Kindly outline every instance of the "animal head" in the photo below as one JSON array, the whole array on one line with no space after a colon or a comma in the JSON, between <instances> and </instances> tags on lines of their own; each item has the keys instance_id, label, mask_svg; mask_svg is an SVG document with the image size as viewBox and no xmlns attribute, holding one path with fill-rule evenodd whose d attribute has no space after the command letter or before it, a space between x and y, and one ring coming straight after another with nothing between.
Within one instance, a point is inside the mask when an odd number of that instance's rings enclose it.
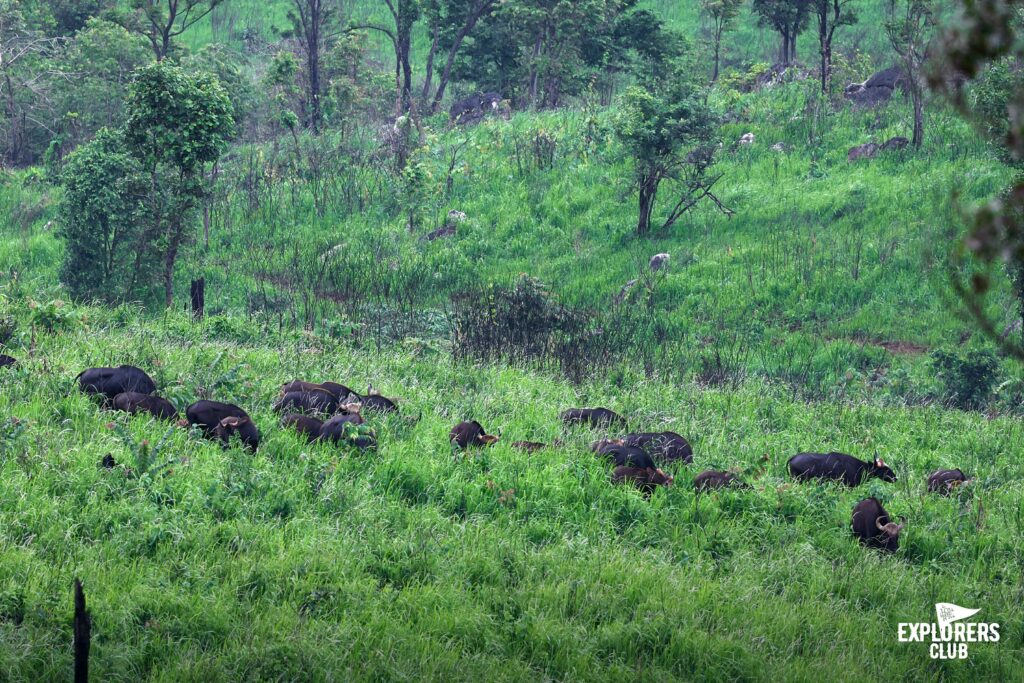
<instances>
[{"instance_id":1,"label":"animal head","mask_svg":"<svg viewBox=\"0 0 1024 683\"><path fill-rule=\"evenodd\" d=\"M875 458L872 464L872 472L873 476L877 477L887 482L892 483L896 482L896 476L893 470L885 464L881 458Z\"/></svg>"},{"instance_id":2,"label":"animal head","mask_svg":"<svg viewBox=\"0 0 1024 683\"><path fill-rule=\"evenodd\" d=\"M598 452L607 447L616 445L620 446L624 445L624 439L620 438L613 439L600 439L592 442L590 447L593 452Z\"/></svg>"},{"instance_id":3,"label":"animal head","mask_svg":"<svg viewBox=\"0 0 1024 683\"><path fill-rule=\"evenodd\" d=\"M665 473L661 468L647 468L648 478L649 481L654 484L667 486L671 486L674 481L674 477Z\"/></svg>"},{"instance_id":4,"label":"animal head","mask_svg":"<svg viewBox=\"0 0 1024 683\"><path fill-rule=\"evenodd\" d=\"M238 417L232 416L221 419L219 426L225 429L237 429L250 422L250 419L246 417Z\"/></svg>"},{"instance_id":5,"label":"animal head","mask_svg":"<svg viewBox=\"0 0 1024 683\"><path fill-rule=\"evenodd\" d=\"M893 521L882 525L881 518L876 518L876 528L889 540L893 541L897 540L901 531L905 525L905 518L901 518L901 523L896 525Z\"/></svg>"},{"instance_id":6,"label":"animal head","mask_svg":"<svg viewBox=\"0 0 1024 683\"><path fill-rule=\"evenodd\" d=\"M346 403L339 406L340 412L353 415L359 415L362 408L362 402L352 402Z\"/></svg>"},{"instance_id":7,"label":"animal head","mask_svg":"<svg viewBox=\"0 0 1024 683\"><path fill-rule=\"evenodd\" d=\"M500 440L500 436L494 435L482 434L479 438L480 443L487 445L492 445Z\"/></svg>"}]
</instances>

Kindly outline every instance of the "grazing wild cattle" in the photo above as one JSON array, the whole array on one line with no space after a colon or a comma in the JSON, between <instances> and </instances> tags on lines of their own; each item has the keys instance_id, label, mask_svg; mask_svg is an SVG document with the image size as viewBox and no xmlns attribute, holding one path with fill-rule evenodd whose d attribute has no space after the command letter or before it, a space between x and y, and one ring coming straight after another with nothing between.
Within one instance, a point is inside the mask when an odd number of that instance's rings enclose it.
<instances>
[{"instance_id":1,"label":"grazing wild cattle","mask_svg":"<svg viewBox=\"0 0 1024 683\"><path fill-rule=\"evenodd\" d=\"M214 438L218 435L214 432L222 420L229 417L248 418L248 414L242 409L235 405L211 400L200 400L187 407L185 411L187 423L202 428L205 438Z\"/></svg>"},{"instance_id":2,"label":"grazing wild cattle","mask_svg":"<svg viewBox=\"0 0 1024 683\"><path fill-rule=\"evenodd\" d=\"M451 429L449 437L451 443L462 449L479 446L489 446L498 441L500 437L486 434L485 430L479 422L474 421L465 421L458 424Z\"/></svg>"},{"instance_id":3,"label":"grazing wild cattle","mask_svg":"<svg viewBox=\"0 0 1024 683\"><path fill-rule=\"evenodd\" d=\"M824 453L801 453L794 456L788 461L788 469L794 478L801 481L812 479L840 481L851 487L856 487L869 477L876 477L891 483L896 481L895 473L879 458L871 462L864 462L850 455L836 452Z\"/></svg>"},{"instance_id":4,"label":"grazing wild cattle","mask_svg":"<svg viewBox=\"0 0 1024 683\"><path fill-rule=\"evenodd\" d=\"M260 432L249 417L230 416L221 419L214 429L214 437L221 441L222 447L227 448L230 444L233 437L237 437L248 450L254 452L258 449L260 441Z\"/></svg>"},{"instance_id":5,"label":"grazing wild cattle","mask_svg":"<svg viewBox=\"0 0 1024 683\"><path fill-rule=\"evenodd\" d=\"M167 400L161 397L137 392L124 392L115 396L113 400L114 409L132 414L147 413L160 420L178 420L178 413L174 406Z\"/></svg>"},{"instance_id":6,"label":"grazing wild cattle","mask_svg":"<svg viewBox=\"0 0 1024 683\"><path fill-rule=\"evenodd\" d=\"M615 466L623 466L647 469L657 469L657 465L648 453L642 449L629 446L611 440L596 443L601 445L595 450L596 454L613 462Z\"/></svg>"},{"instance_id":7,"label":"grazing wild cattle","mask_svg":"<svg viewBox=\"0 0 1024 683\"><path fill-rule=\"evenodd\" d=\"M967 481L966 475L959 469L940 469L929 475L927 482L927 491L931 493L938 493L941 495L950 495L955 489L963 484Z\"/></svg>"},{"instance_id":8,"label":"grazing wild cattle","mask_svg":"<svg viewBox=\"0 0 1024 683\"><path fill-rule=\"evenodd\" d=\"M673 477L667 475L659 469L643 468L624 466L619 466L612 473L612 483L630 483L642 492L645 498L649 498L657 486L672 486Z\"/></svg>"},{"instance_id":9,"label":"grazing wild cattle","mask_svg":"<svg viewBox=\"0 0 1024 683\"><path fill-rule=\"evenodd\" d=\"M337 444L350 444L362 448L370 448L376 446L376 438L374 434L363 434L358 432L358 426L365 423L360 414L361 404L349 404L343 408L347 411L323 423L319 436L319 440Z\"/></svg>"},{"instance_id":10,"label":"grazing wild cattle","mask_svg":"<svg viewBox=\"0 0 1024 683\"><path fill-rule=\"evenodd\" d=\"M312 442L319 440L323 422L317 418L299 414L289 414L282 417L281 421L282 427L291 427L300 435L306 438L307 441Z\"/></svg>"},{"instance_id":11,"label":"grazing wild cattle","mask_svg":"<svg viewBox=\"0 0 1024 683\"><path fill-rule=\"evenodd\" d=\"M692 446L681 436L673 432L667 431L663 432L631 433L622 438L624 445L641 448L646 451L657 460L663 463L667 463L681 460L687 464L692 463L693 455Z\"/></svg>"},{"instance_id":12,"label":"grazing wild cattle","mask_svg":"<svg viewBox=\"0 0 1024 683\"><path fill-rule=\"evenodd\" d=\"M708 470L698 474L695 478L693 483L695 492L699 493L707 490L727 488L733 488L748 489L753 487L743 482L733 473L722 471Z\"/></svg>"},{"instance_id":13,"label":"grazing wild cattle","mask_svg":"<svg viewBox=\"0 0 1024 683\"><path fill-rule=\"evenodd\" d=\"M314 383L296 380L282 384L281 396L294 392L325 391L335 396L339 401L343 401L351 394L356 394L350 389L344 385L332 382Z\"/></svg>"},{"instance_id":14,"label":"grazing wild cattle","mask_svg":"<svg viewBox=\"0 0 1024 683\"><path fill-rule=\"evenodd\" d=\"M340 403L338 397L324 389L305 391L294 391L286 393L274 404L273 408L276 413L291 412L331 415L338 411Z\"/></svg>"},{"instance_id":15,"label":"grazing wild cattle","mask_svg":"<svg viewBox=\"0 0 1024 683\"><path fill-rule=\"evenodd\" d=\"M866 546L894 552L898 549L898 537L905 524L905 519L901 519L901 524L896 524L890 521L889 515L879 501L873 497L862 500L854 507L852 515L852 532Z\"/></svg>"},{"instance_id":16,"label":"grazing wild cattle","mask_svg":"<svg viewBox=\"0 0 1024 683\"><path fill-rule=\"evenodd\" d=\"M108 402L113 400L118 394L128 392L135 392L143 394L153 394L156 390L155 383L146 373L137 367L126 365L122 365L116 368L91 368L84 371L76 377L81 391L91 395L100 395Z\"/></svg>"},{"instance_id":17,"label":"grazing wild cattle","mask_svg":"<svg viewBox=\"0 0 1024 683\"><path fill-rule=\"evenodd\" d=\"M0 368L7 367L15 365L17 361L14 357L4 354L0 354Z\"/></svg>"},{"instance_id":18,"label":"grazing wild cattle","mask_svg":"<svg viewBox=\"0 0 1024 683\"><path fill-rule=\"evenodd\" d=\"M578 408L565 410L560 416L561 420L568 425L576 425L585 424L597 428L614 426L626 429L626 420L610 409L599 407L597 408Z\"/></svg>"},{"instance_id":19,"label":"grazing wild cattle","mask_svg":"<svg viewBox=\"0 0 1024 683\"><path fill-rule=\"evenodd\" d=\"M390 413L399 411L397 405L391 400L383 396L371 386L370 386L366 395L360 397L363 406L363 410L369 410L382 413Z\"/></svg>"}]
</instances>

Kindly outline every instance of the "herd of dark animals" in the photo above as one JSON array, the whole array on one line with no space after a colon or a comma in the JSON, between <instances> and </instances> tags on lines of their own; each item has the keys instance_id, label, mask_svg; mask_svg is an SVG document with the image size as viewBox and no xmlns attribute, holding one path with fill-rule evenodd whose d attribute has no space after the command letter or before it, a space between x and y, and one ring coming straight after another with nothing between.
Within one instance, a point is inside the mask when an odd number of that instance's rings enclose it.
<instances>
[{"instance_id":1,"label":"herd of dark animals","mask_svg":"<svg viewBox=\"0 0 1024 683\"><path fill-rule=\"evenodd\" d=\"M156 395L156 384L142 369L124 365L114 368L90 368L76 377L80 391L99 398L105 407L133 414L146 413L159 420L175 420L182 426L197 427L207 439L219 441L225 449L235 440L254 453L259 446L261 433L249 415L237 405L210 400L200 400L186 407L184 421L170 402ZM362 412L396 413L399 406L370 387L364 395L334 382L314 383L296 380L284 384L273 409L282 416L281 423L311 442L352 445L363 450L377 446L374 430L358 429L365 423ZM692 464L694 450L684 437L671 431L630 433L622 437L601 439L591 443L591 450L614 466L611 481L632 485L649 498L658 486L670 486L674 480L659 465L677 462ZM867 463L845 453L799 453L788 460L788 471L796 481L833 481L855 488L871 477L893 483L897 476L880 458ZM894 523L881 503L873 497L859 501L852 512L852 532L865 546L892 551L898 550L898 537L906 522ZM566 426L586 426L597 429L628 428L625 418L606 408L566 409L559 417ZM462 450L493 445L501 436L488 434L477 420L460 422L451 429L449 438L452 448ZM693 484L696 494L715 489L752 489L732 472L708 470L696 475ZM928 476L927 492L948 495L969 479L960 469L941 469ZM532 441L514 441L512 447L531 453L546 448L548 444ZM0 367L12 366L17 362L9 356L0 355ZM115 463L110 455L102 463L111 468Z\"/></svg>"}]
</instances>

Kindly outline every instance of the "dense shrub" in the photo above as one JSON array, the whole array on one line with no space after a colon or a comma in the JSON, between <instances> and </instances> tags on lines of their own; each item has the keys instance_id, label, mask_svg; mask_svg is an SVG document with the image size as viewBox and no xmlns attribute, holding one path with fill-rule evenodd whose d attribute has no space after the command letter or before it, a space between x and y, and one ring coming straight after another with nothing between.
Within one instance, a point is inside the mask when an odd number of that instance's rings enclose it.
<instances>
[{"instance_id":1,"label":"dense shrub","mask_svg":"<svg viewBox=\"0 0 1024 683\"><path fill-rule=\"evenodd\" d=\"M940 349L931 353L931 365L943 388L947 400L954 405L966 409L980 408L985 402L998 378L999 365L996 357L992 351L985 349L975 349L964 351Z\"/></svg>"}]
</instances>

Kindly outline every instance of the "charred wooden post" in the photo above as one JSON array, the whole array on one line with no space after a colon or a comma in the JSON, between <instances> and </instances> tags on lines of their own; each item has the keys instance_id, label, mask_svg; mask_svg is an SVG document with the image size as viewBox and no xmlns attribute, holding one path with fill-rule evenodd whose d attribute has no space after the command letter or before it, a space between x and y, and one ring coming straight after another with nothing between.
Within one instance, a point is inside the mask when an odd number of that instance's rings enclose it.
<instances>
[{"instance_id":1,"label":"charred wooden post","mask_svg":"<svg viewBox=\"0 0 1024 683\"><path fill-rule=\"evenodd\" d=\"M191 307L193 315L195 319L202 319L204 315L205 297L205 278L200 278L191 282Z\"/></svg>"},{"instance_id":2,"label":"charred wooden post","mask_svg":"<svg viewBox=\"0 0 1024 683\"><path fill-rule=\"evenodd\" d=\"M88 662L90 645L91 617L87 610L84 594L80 580L76 578L74 584L73 650L74 654L74 683L88 683Z\"/></svg>"}]
</instances>

